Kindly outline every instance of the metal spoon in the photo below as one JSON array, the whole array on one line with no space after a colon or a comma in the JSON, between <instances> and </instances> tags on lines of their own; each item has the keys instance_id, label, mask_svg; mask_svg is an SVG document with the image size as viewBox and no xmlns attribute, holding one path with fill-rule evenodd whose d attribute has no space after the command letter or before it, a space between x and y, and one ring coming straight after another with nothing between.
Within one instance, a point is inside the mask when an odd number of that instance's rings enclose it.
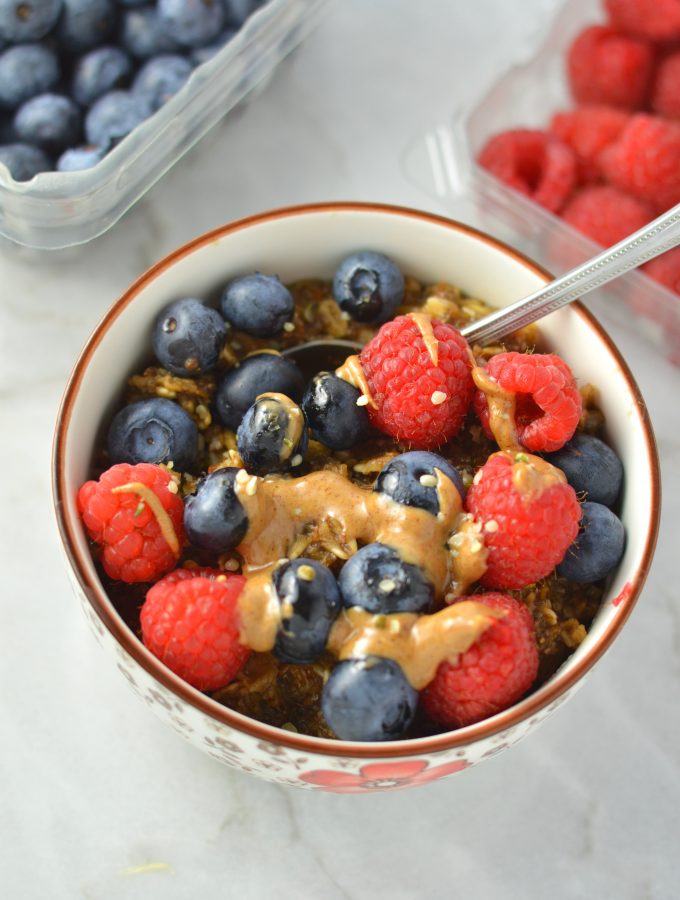
<instances>
[{"instance_id":1,"label":"metal spoon","mask_svg":"<svg viewBox=\"0 0 680 900\"><path fill-rule=\"evenodd\" d=\"M680 245L680 203L633 234L527 296L461 329L462 335L470 342L490 342L529 324L652 259L661 253Z\"/></svg>"},{"instance_id":2,"label":"metal spoon","mask_svg":"<svg viewBox=\"0 0 680 900\"><path fill-rule=\"evenodd\" d=\"M666 251L680 245L680 203L633 234L527 296L461 329L461 334L470 342L491 342L529 324L637 267ZM358 352L362 345L354 341L332 340L317 340L286 349L283 355L294 358L305 375L325 369L331 370L340 366L348 354Z\"/></svg>"}]
</instances>

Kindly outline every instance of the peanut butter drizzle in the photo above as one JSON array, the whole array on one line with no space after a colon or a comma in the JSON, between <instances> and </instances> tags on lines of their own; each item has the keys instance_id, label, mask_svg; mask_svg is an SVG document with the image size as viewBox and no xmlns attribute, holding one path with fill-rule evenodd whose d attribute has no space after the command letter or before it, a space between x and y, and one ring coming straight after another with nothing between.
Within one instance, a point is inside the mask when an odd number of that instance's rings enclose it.
<instances>
[{"instance_id":1,"label":"peanut butter drizzle","mask_svg":"<svg viewBox=\"0 0 680 900\"><path fill-rule=\"evenodd\" d=\"M425 510L400 504L385 495L354 484L338 473L319 470L296 480L270 476L258 482L257 490L251 495L244 484L236 481L235 490L249 518L249 528L239 550L244 559L246 573L270 565L272 560L287 558L295 536L303 530L331 517L341 526L343 541L355 540L362 543L382 542L398 551L404 561L421 566L440 598L449 580L451 561L446 546L447 538L455 526L461 511L461 498L452 482L446 478L440 478L441 518Z\"/></svg>"},{"instance_id":2,"label":"peanut butter drizzle","mask_svg":"<svg viewBox=\"0 0 680 900\"><path fill-rule=\"evenodd\" d=\"M438 521L442 521L445 514L443 512L446 508L446 504L450 502L450 479L438 468L434 466L434 474L436 478L436 486L437 504L440 511L437 514ZM462 507L462 496L460 502Z\"/></svg>"},{"instance_id":3,"label":"peanut butter drizzle","mask_svg":"<svg viewBox=\"0 0 680 900\"><path fill-rule=\"evenodd\" d=\"M249 528L238 549L244 561L243 570L247 580L239 599L241 623L241 641L252 649L262 652L273 648L282 614L271 580L272 572L281 561L286 561L298 533L331 517L341 525L344 541L356 540L362 543L382 542L396 549L405 562L419 565L433 586L437 598L461 593L484 572L486 557L478 526L462 513L462 500L454 484L435 468L440 513L436 516L425 510L398 504L387 496L354 484L335 472L319 471L295 480L272 476L260 479L239 471L233 487L248 516ZM456 526L462 529L464 537L455 551L446 542ZM386 620L397 623L400 618L390 615ZM454 648L441 657L459 651Z\"/></svg>"},{"instance_id":4,"label":"peanut butter drizzle","mask_svg":"<svg viewBox=\"0 0 680 900\"><path fill-rule=\"evenodd\" d=\"M142 482L133 482L111 488L111 493L135 493L148 506L158 523L161 534L175 557L179 558L181 550L179 542L172 520L154 491Z\"/></svg>"},{"instance_id":5,"label":"peanut butter drizzle","mask_svg":"<svg viewBox=\"0 0 680 900\"><path fill-rule=\"evenodd\" d=\"M423 342L433 364L436 368L438 365L438 340L434 334L432 320L430 316L423 312L414 312L406 314L414 321L421 334Z\"/></svg>"},{"instance_id":6,"label":"peanut butter drizzle","mask_svg":"<svg viewBox=\"0 0 680 900\"><path fill-rule=\"evenodd\" d=\"M375 615L357 607L343 611L331 630L328 649L341 660L372 655L393 659L399 664L410 684L417 690L424 688L434 677L438 667L445 659L455 664L460 654L469 649L492 623L505 615L504 611L490 608L472 600L453 604L431 615L419 615L412 613L386 615Z\"/></svg>"},{"instance_id":7,"label":"peanut butter drizzle","mask_svg":"<svg viewBox=\"0 0 680 900\"><path fill-rule=\"evenodd\" d=\"M266 652L272 649L275 643L277 632L282 616L282 612L271 579L271 570L276 564L247 578L238 600L240 627L240 642L257 652Z\"/></svg>"},{"instance_id":8,"label":"peanut butter drizzle","mask_svg":"<svg viewBox=\"0 0 680 900\"><path fill-rule=\"evenodd\" d=\"M479 580L486 570L486 563L488 552L481 535L481 525L474 522L472 515L460 512L452 533L447 542L451 559L451 571L450 582L446 594L447 599L452 599L465 593L471 584ZM439 509L445 509L444 505L447 501L443 493L449 479L435 466L437 481L436 489Z\"/></svg>"},{"instance_id":9,"label":"peanut butter drizzle","mask_svg":"<svg viewBox=\"0 0 680 900\"><path fill-rule=\"evenodd\" d=\"M488 375L483 367L475 365L472 370L472 377L475 384L486 396L489 410L489 426L501 450L522 450L517 431L515 419L515 394L502 388L495 379Z\"/></svg>"},{"instance_id":10,"label":"peanut butter drizzle","mask_svg":"<svg viewBox=\"0 0 680 900\"><path fill-rule=\"evenodd\" d=\"M350 355L340 367L335 370L335 374L340 378L344 380L361 392L362 396L366 398L367 402L372 408L377 409L377 404L372 395L369 386L362 368L360 359L358 355Z\"/></svg>"},{"instance_id":11,"label":"peanut butter drizzle","mask_svg":"<svg viewBox=\"0 0 680 900\"><path fill-rule=\"evenodd\" d=\"M298 446L305 427L304 417L300 407L284 394L275 392L267 392L257 396L256 401L262 401L265 406L270 405L275 408L276 402L286 410L288 420L279 457L281 463L285 462L289 459L294 448Z\"/></svg>"},{"instance_id":12,"label":"peanut butter drizzle","mask_svg":"<svg viewBox=\"0 0 680 900\"><path fill-rule=\"evenodd\" d=\"M447 542L452 560L452 577L445 599L449 601L465 594L470 585L479 580L487 569L488 550L483 539L481 524L476 522L471 514L461 514L456 529Z\"/></svg>"},{"instance_id":13,"label":"peanut butter drizzle","mask_svg":"<svg viewBox=\"0 0 680 900\"><path fill-rule=\"evenodd\" d=\"M528 501L534 501L546 490L553 486L566 483L566 477L562 471L545 460L537 456L523 452L501 451L491 456L503 455L512 462L512 477L513 487Z\"/></svg>"}]
</instances>

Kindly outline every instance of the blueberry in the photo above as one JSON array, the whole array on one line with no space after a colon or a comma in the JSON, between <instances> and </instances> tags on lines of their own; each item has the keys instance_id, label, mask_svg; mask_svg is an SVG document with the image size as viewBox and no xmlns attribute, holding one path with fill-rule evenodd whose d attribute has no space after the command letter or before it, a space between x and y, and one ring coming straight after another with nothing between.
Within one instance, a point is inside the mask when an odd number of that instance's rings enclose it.
<instances>
[{"instance_id":1,"label":"blueberry","mask_svg":"<svg viewBox=\"0 0 680 900\"><path fill-rule=\"evenodd\" d=\"M365 407L357 406L357 401L361 396L361 392L344 380L329 372L321 372L314 377L306 389L301 405L315 438L329 448L336 450L348 449L369 437L371 428Z\"/></svg>"},{"instance_id":2,"label":"blueberry","mask_svg":"<svg viewBox=\"0 0 680 900\"><path fill-rule=\"evenodd\" d=\"M88 142L108 149L120 141L139 124L143 121L146 116L133 96L128 91L112 91L99 98L88 112L85 119L85 133Z\"/></svg>"},{"instance_id":3,"label":"blueberry","mask_svg":"<svg viewBox=\"0 0 680 900\"><path fill-rule=\"evenodd\" d=\"M304 380L295 363L277 354L266 352L261 352L245 358L241 363L226 373L218 384L214 400L218 417L224 426L235 431L238 427L246 412L260 394L270 392L276 392L284 394L297 402L301 398L304 388Z\"/></svg>"},{"instance_id":4,"label":"blueberry","mask_svg":"<svg viewBox=\"0 0 680 900\"><path fill-rule=\"evenodd\" d=\"M434 589L423 573L419 566L404 562L396 550L381 543L372 543L361 548L344 564L339 577L339 586L346 608L360 607L373 613L382 614L409 612L426 612L432 607L434 599Z\"/></svg>"},{"instance_id":5,"label":"blueberry","mask_svg":"<svg viewBox=\"0 0 680 900\"><path fill-rule=\"evenodd\" d=\"M60 77L60 68L56 54L48 47L38 44L26 44L7 49L0 56L0 107L14 109L33 97L51 90L57 85Z\"/></svg>"},{"instance_id":6,"label":"blueberry","mask_svg":"<svg viewBox=\"0 0 680 900\"><path fill-rule=\"evenodd\" d=\"M291 663L312 663L323 654L331 627L343 606L335 577L327 567L311 559L299 558L278 568L271 577L281 609L281 622L273 652L278 658Z\"/></svg>"},{"instance_id":7,"label":"blueberry","mask_svg":"<svg viewBox=\"0 0 680 900\"><path fill-rule=\"evenodd\" d=\"M0 111L0 144L8 144L16 142L16 134L14 130L13 119L13 115Z\"/></svg>"},{"instance_id":8,"label":"blueberry","mask_svg":"<svg viewBox=\"0 0 680 900\"><path fill-rule=\"evenodd\" d=\"M35 147L18 143L0 145L0 160L8 169L14 180L19 181L27 181L33 178L37 173L48 171L52 168L50 161L43 151Z\"/></svg>"},{"instance_id":9,"label":"blueberry","mask_svg":"<svg viewBox=\"0 0 680 900\"><path fill-rule=\"evenodd\" d=\"M568 482L577 492L586 494L588 500L610 507L614 505L619 495L623 478L623 465L614 451L597 437L585 434L576 434L564 447L553 453L544 454L545 459L564 472Z\"/></svg>"},{"instance_id":10,"label":"blueberry","mask_svg":"<svg viewBox=\"0 0 680 900\"><path fill-rule=\"evenodd\" d=\"M394 262L382 254L371 251L362 251L350 255L341 262L336 271L333 281L333 294L341 309L357 321L378 324L391 319L404 298L404 277Z\"/></svg>"},{"instance_id":11,"label":"blueberry","mask_svg":"<svg viewBox=\"0 0 680 900\"><path fill-rule=\"evenodd\" d=\"M121 43L125 50L133 56L139 59L146 59L161 54L175 52L180 45L162 30L156 6L143 6L137 9L132 9L124 13L121 31Z\"/></svg>"},{"instance_id":12,"label":"blueberry","mask_svg":"<svg viewBox=\"0 0 680 900\"><path fill-rule=\"evenodd\" d=\"M17 111L14 122L15 130L19 140L42 148L51 152L56 152L79 142L82 126L80 108L71 98L57 94L45 93L26 101Z\"/></svg>"},{"instance_id":13,"label":"blueberry","mask_svg":"<svg viewBox=\"0 0 680 900\"><path fill-rule=\"evenodd\" d=\"M236 28L242 26L246 20L259 6L263 5L264 0L223 0L228 23Z\"/></svg>"},{"instance_id":14,"label":"blueberry","mask_svg":"<svg viewBox=\"0 0 680 900\"><path fill-rule=\"evenodd\" d=\"M365 658L344 660L336 665L323 689L321 705L325 720L339 739L355 741L386 741L400 738L410 726L414 718L418 701L418 692L410 685L397 662L384 657L370 656Z\"/></svg>"},{"instance_id":15,"label":"blueberry","mask_svg":"<svg viewBox=\"0 0 680 900\"><path fill-rule=\"evenodd\" d=\"M216 553L226 552L238 546L245 536L248 529L248 517L235 492L234 484L238 469L234 468L221 468L201 479L198 483L195 494L187 498L185 505L184 520L185 529L190 542L199 548Z\"/></svg>"},{"instance_id":16,"label":"blueberry","mask_svg":"<svg viewBox=\"0 0 680 900\"><path fill-rule=\"evenodd\" d=\"M181 89L191 74L193 68L191 62L185 58L177 55L165 55L153 58L142 67L136 76L132 88L132 93L142 108L150 115L162 106L176 93Z\"/></svg>"},{"instance_id":17,"label":"blueberry","mask_svg":"<svg viewBox=\"0 0 680 900\"><path fill-rule=\"evenodd\" d=\"M282 332L284 324L292 318L294 305L292 295L276 276L270 276L257 273L231 281L224 289L221 300L222 311L225 318L237 329L249 334L261 337L274 337Z\"/></svg>"},{"instance_id":18,"label":"blueberry","mask_svg":"<svg viewBox=\"0 0 680 900\"><path fill-rule=\"evenodd\" d=\"M278 393L268 393L260 396L246 412L237 432L237 447L246 469L250 472L261 475L279 471L285 471L300 465L307 450L308 438L306 425L302 411L292 400Z\"/></svg>"},{"instance_id":19,"label":"blueberry","mask_svg":"<svg viewBox=\"0 0 680 900\"><path fill-rule=\"evenodd\" d=\"M153 351L161 365L176 375L185 376L194 376L202 374L214 367L222 350L226 334L226 325L219 313L199 300L192 298L185 298L173 302L164 308L156 318L152 331L152 343Z\"/></svg>"},{"instance_id":20,"label":"blueberry","mask_svg":"<svg viewBox=\"0 0 680 900\"><path fill-rule=\"evenodd\" d=\"M161 398L149 398L132 403L122 408L114 417L108 430L107 445L112 463L149 463L156 464L172 462L177 471L192 470L196 460L198 447L198 430L193 420L176 402Z\"/></svg>"},{"instance_id":21,"label":"blueberry","mask_svg":"<svg viewBox=\"0 0 680 900\"><path fill-rule=\"evenodd\" d=\"M374 490L388 496L399 504L423 509L436 516L440 512L435 469L440 471L453 482L462 499L464 495L464 489L461 477L453 465L442 457L427 451L411 451L395 457L383 468L376 481Z\"/></svg>"},{"instance_id":22,"label":"blueberry","mask_svg":"<svg viewBox=\"0 0 680 900\"><path fill-rule=\"evenodd\" d=\"M91 106L95 101L108 92L126 85L132 73L132 63L129 55L117 47L101 47L91 51L79 59L75 67L72 82L72 93L77 102L84 106Z\"/></svg>"},{"instance_id":23,"label":"blueberry","mask_svg":"<svg viewBox=\"0 0 680 900\"><path fill-rule=\"evenodd\" d=\"M38 40L46 35L56 23L62 8L63 0L0 0L0 39L13 43L19 43Z\"/></svg>"},{"instance_id":24,"label":"blueberry","mask_svg":"<svg viewBox=\"0 0 680 900\"><path fill-rule=\"evenodd\" d=\"M625 529L619 518L604 505L593 502L584 502L581 507L582 513L578 537L567 551L563 560L557 567L557 574L575 582L588 583L598 581L610 573L618 564L623 554L625 541Z\"/></svg>"},{"instance_id":25,"label":"blueberry","mask_svg":"<svg viewBox=\"0 0 680 900\"><path fill-rule=\"evenodd\" d=\"M57 171L64 172L71 172L80 171L94 167L104 157L104 149L95 145L87 145L85 146L70 148L64 151L58 159L56 165Z\"/></svg>"},{"instance_id":26,"label":"blueberry","mask_svg":"<svg viewBox=\"0 0 680 900\"><path fill-rule=\"evenodd\" d=\"M235 28L227 28L220 34L216 40L207 45L192 49L190 53L190 59L196 67L211 59L232 39L236 32Z\"/></svg>"},{"instance_id":27,"label":"blueberry","mask_svg":"<svg viewBox=\"0 0 680 900\"><path fill-rule=\"evenodd\" d=\"M161 26L166 33L180 44L192 47L197 47L208 43L218 36L225 24L225 11L221 0L158 0L158 13Z\"/></svg>"},{"instance_id":28,"label":"blueberry","mask_svg":"<svg viewBox=\"0 0 680 900\"><path fill-rule=\"evenodd\" d=\"M106 42L114 31L117 23L118 12L113 0L63 0L63 11L58 28L58 37L63 48L69 51L78 53L87 51Z\"/></svg>"}]
</instances>

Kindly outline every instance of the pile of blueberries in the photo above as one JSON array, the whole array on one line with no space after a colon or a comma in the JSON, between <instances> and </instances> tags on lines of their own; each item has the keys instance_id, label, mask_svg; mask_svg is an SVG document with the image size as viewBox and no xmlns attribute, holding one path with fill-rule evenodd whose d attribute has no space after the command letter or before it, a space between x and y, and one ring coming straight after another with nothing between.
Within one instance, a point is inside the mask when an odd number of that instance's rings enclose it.
<instances>
[{"instance_id":1,"label":"pile of blueberries","mask_svg":"<svg viewBox=\"0 0 680 900\"><path fill-rule=\"evenodd\" d=\"M0 0L0 158L16 181L28 180L38 173L55 169L63 172L89 169L140 123L155 112L184 85L193 70L219 51L263 0L21 0Z\"/></svg>"},{"instance_id":2,"label":"pile of blueberries","mask_svg":"<svg viewBox=\"0 0 680 900\"><path fill-rule=\"evenodd\" d=\"M361 395L357 388L330 372L319 372L306 387L302 372L291 358L268 351L251 354L219 377L214 398L214 412L221 425L237 433L237 449L249 473L263 476L272 472L293 472L302 465L308 446L308 427L296 427L291 417L309 426L315 438L333 450L348 450L372 434L365 406L356 404ZM290 292L277 276L254 273L231 280L222 291L219 311L197 298L187 297L172 302L159 313L152 328L151 342L155 357L166 370L181 377L195 377L214 370L231 328L259 338L279 338L293 318L294 302ZM108 449L111 463L157 463L172 460L177 471L195 472L198 461L198 430L192 418L175 401L155 397L134 402L122 408L113 419L108 434ZM379 324L393 317L404 296L404 277L394 262L378 252L362 251L349 255L337 269L332 290L342 312L361 322ZM287 403L274 397L260 397L271 393L287 397Z\"/></svg>"}]
</instances>

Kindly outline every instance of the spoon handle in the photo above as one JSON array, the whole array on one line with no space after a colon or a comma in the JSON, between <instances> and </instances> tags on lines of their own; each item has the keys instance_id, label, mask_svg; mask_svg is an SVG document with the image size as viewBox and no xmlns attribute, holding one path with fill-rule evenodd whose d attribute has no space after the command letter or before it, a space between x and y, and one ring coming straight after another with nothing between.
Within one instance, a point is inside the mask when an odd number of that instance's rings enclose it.
<instances>
[{"instance_id":1,"label":"spoon handle","mask_svg":"<svg viewBox=\"0 0 680 900\"><path fill-rule=\"evenodd\" d=\"M680 244L680 203L641 229L589 260L542 287L535 292L484 318L463 328L460 333L470 342L489 342L527 325L569 303L599 286L603 285L660 254Z\"/></svg>"}]
</instances>

